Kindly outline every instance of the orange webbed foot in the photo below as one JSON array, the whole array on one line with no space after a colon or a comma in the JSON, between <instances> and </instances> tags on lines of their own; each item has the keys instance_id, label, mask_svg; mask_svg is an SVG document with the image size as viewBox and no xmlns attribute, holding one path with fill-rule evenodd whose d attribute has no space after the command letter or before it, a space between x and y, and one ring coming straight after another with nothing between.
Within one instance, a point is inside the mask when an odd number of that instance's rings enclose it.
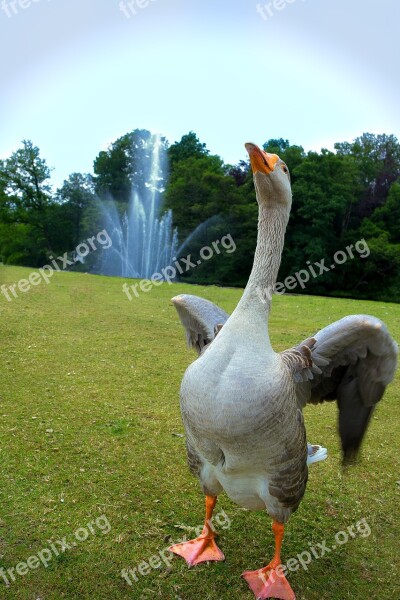
<instances>
[{"instance_id":1,"label":"orange webbed foot","mask_svg":"<svg viewBox=\"0 0 400 600\"><path fill-rule=\"evenodd\" d=\"M275 598L281 600L296 600L295 595L289 583L279 567L275 568L270 565L266 567L255 571L247 571L242 574L242 576L247 582L249 586L258 600L262 600L270 598Z\"/></svg>"},{"instance_id":2,"label":"orange webbed foot","mask_svg":"<svg viewBox=\"0 0 400 600\"><path fill-rule=\"evenodd\" d=\"M213 536L207 536L203 534L195 539L190 541L174 545L169 548L170 551L184 558L190 567L194 566L200 563L208 561L222 561L226 559L224 555L217 545Z\"/></svg>"}]
</instances>

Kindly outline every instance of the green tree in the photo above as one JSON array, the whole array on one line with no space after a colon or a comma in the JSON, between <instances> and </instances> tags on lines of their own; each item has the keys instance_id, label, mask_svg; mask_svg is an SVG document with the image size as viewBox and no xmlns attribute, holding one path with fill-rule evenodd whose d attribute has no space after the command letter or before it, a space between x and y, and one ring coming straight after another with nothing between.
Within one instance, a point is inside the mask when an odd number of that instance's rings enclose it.
<instances>
[{"instance_id":1,"label":"green tree","mask_svg":"<svg viewBox=\"0 0 400 600\"><path fill-rule=\"evenodd\" d=\"M399 301L400 295L400 182L395 182L392 186L385 204L374 211L370 218L364 218L360 228L360 233L368 242L370 254L362 269L356 267L353 273L356 277L355 292L365 298Z\"/></svg>"},{"instance_id":2,"label":"green tree","mask_svg":"<svg viewBox=\"0 0 400 600\"><path fill-rule=\"evenodd\" d=\"M165 207L173 210L175 224L178 228L182 239L188 235L198 226L209 218L227 211L231 205L231 197L235 192L235 183L232 177L227 177L224 172L222 160L218 157L206 155L198 158L190 157L175 164L165 196Z\"/></svg>"},{"instance_id":3,"label":"green tree","mask_svg":"<svg viewBox=\"0 0 400 600\"><path fill-rule=\"evenodd\" d=\"M0 188L1 214L3 221L0 243L0 254L6 255L6 262L36 266L43 263L47 252L51 247L51 237L47 217L53 202L49 181L51 171L45 160L41 158L39 148L33 145L32 141L24 140L23 146L0 164Z\"/></svg>"},{"instance_id":4,"label":"green tree","mask_svg":"<svg viewBox=\"0 0 400 600\"><path fill-rule=\"evenodd\" d=\"M389 243L400 244L400 180L392 185L387 199L384 205L376 209L371 217L371 221L383 232L387 231Z\"/></svg>"},{"instance_id":5,"label":"green tree","mask_svg":"<svg viewBox=\"0 0 400 600\"><path fill-rule=\"evenodd\" d=\"M358 166L361 190L355 215L359 219L370 216L375 209L384 204L388 196L392 184L400 178L400 144L395 136L383 134L377 135L367 133L350 143L346 142L334 144L339 155L353 157Z\"/></svg>"},{"instance_id":6,"label":"green tree","mask_svg":"<svg viewBox=\"0 0 400 600\"><path fill-rule=\"evenodd\" d=\"M5 192L9 198L9 207L14 221L30 224L44 232L44 227L42 218L47 208L52 203L51 188L49 182L51 170L47 165L45 160L40 158L39 148L34 146L31 141L23 140L23 147L14 152L9 159L2 161L0 176L5 185Z\"/></svg>"},{"instance_id":7,"label":"green tree","mask_svg":"<svg viewBox=\"0 0 400 600\"><path fill-rule=\"evenodd\" d=\"M352 208L357 199L357 189L358 173L357 166L351 156L342 156L324 149L319 153L310 151L294 171L295 181L293 185L293 205L287 233L285 247L280 274L281 279L301 269L307 268L307 261L314 262L326 258L331 258L336 251L341 250L345 242ZM309 283L306 290L320 293L329 291L331 285L337 285L338 276L337 272L332 272Z\"/></svg>"},{"instance_id":8,"label":"green tree","mask_svg":"<svg viewBox=\"0 0 400 600\"><path fill-rule=\"evenodd\" d=\"M180 141L171 145L168 151L168 156L172 171L176 164L189 158L201 158L209 155L209 150L206 148L206 144L201 142L193 131L191 131L182 137Z\"/></svg>"},{"instance_id":9,"label":"green tree","mask_svg":"<svg viewBox=\"0 0 400 600\"><path fill-rule=\"evenodd\" d=\"M136 129L113 142L105 151L101 151L94 162L95 184L95 191L102 198L112 197L116 202L128 203L131 196L132 188L135 187L141 195L145 195L149 192L146 184L151 178L151 159L156 144L159 144L165 151L167 147L167 142L165 138L159 138L148 131ZM164 189L166 181L164 177L156 182L158 189ZM166 176L166 165L162 165L164 169Z\"/></svg>"},{"instance_id":10,"label":"green tree","mask_svg":"<svg viewBox=\"0 0 400 600\"><path fill-rule=\"evenodd\" d=\"M63 229L68 235L61 236L70 240L64 243L65 248L73 248L84 238L83 223L84 215L91 205L95 203L96 197L94 191L94 186L93 177L89 174L73 173L64 182L61 188L57 190L56 197L57 204L55 212Z\"/></svg>"},{"instance_id":11,"label":"green tree","mask_svg":"<svg viewBox=\"0 0 400 600\"><path fill-rule=\"evenodd\" d=\"M190 242L183 247L182 254L192 254L197 257L202 247L208 246L230 234L235 242L237 251L230 253L214 254L212 262L204 262L195 269L184 275L184 278L194 283L217 283L223 285L244 285L250 272L257 234L257 207L249 164L242 161L237 165L225 165L220 157L212 155L192 131L191 132L170 148L169 152L173 157L171 165L170 181L166 189L165 206L173 210L174 221L178 228L181 241L190 235Z\"/></svg>"}]
</instances>

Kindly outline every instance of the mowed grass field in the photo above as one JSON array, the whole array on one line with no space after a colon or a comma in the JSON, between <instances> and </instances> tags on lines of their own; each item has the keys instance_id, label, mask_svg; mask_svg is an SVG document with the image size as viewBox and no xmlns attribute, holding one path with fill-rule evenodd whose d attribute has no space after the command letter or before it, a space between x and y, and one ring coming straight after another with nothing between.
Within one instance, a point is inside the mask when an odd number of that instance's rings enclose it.
<instances>
[{"instance_id":1,"label":"mowed grass field","mask_svg":"<svg viewBox=\"0 0 400 600\"><path fill-rule=\"evenodd\" d=\"M190 571L182 559L175 557L170 566L144 566L170 543L192 533L203 521L203 496L187 468L179 403L179 388L183 372L196 355L185 347L184 332L169 298L180 293L195 293L215 302L228 311L234 310L242 290L164 284L130 302L123 293L121 279L60 272L11 302L0 296L0 431L1 443L0 512L0 568L14 569L9 588L0 576L0 598L32 600L88 599L245 600L253 597L241 575L244 570L259 568L273 556L273 541L268 514L244 511L221 494L216 512L224 511L230 526L220 531L219 545L227 557L224 563L202 564ZM360 464L342 471L336 427L336 405L330 404L305 409L308 440L328 446L329 460L312 466L306 494L300 508L287 525L282 557L284 561L324 542L331 549L337 534L365 518L372 534L354 538L288 576L298 600L394 600L400 598L399 539L400 462L399 457L400 421L400 380L398 375L373 417ZM369 313L384 320L395 338L400 340L400 305L300 296L275 297L269 330L276 351L287 348L331 322L351 313ZM30 275L30 269L0 267L0 284L10 285ZM15 567L49 547L52 542L60 551L58 557L53 551L47 567L31 558L31 568ZM122 569L136 569L137 580L130 587L121 576ZM71 547L60 552L63 538Z\"/></svg>"}]
</instances>

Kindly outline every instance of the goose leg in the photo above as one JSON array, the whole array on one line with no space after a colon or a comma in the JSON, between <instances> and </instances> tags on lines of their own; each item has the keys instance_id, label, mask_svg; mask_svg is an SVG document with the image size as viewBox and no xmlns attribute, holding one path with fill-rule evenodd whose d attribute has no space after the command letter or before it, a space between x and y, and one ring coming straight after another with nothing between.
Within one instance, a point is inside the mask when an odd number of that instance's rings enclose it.
<instances>
[{"instance_id":1,"label":"goose leg","mask_svg":"<svg viewBox=\"0 0 400 600\"><path fill-rule=\"evenodd\" d=\"M246 571L241 575L246 581L258 600L263 600L269 598L276 598L282 600L296 600L295 595L291 587L280 568L281 562L281 549L284 532L284 525L274 520L272 527L275 538L275 553L274 557L267 567L254 571Z\"/></svg>"},{"instance_id":2,"label":"goose leg","mask_svg":"<svg viewBox=\"0 0 400 600\"><path fill-rule=\"evenodd\" d=\"M183 557L190 567L202 562L209 561L221 561L225 560L225 556L218 547L215 541L216 534L211 523L212 515L217 501L217 497L206 496L206 515L205 522L202 533L199 537L193 540L171 546L169 550L174 553Z\"/></svg>"}]
</instances>

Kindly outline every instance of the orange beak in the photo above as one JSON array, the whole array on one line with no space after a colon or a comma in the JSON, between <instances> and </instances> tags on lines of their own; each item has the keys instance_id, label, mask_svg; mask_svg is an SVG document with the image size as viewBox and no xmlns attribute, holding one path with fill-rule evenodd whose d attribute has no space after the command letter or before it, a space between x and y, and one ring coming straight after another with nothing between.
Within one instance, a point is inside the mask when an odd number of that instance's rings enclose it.
<instances>
[{"instance_id":1,"label":"orange beak","mask_svg":"<svg viewBox=\"0 0 400 600\"><path fill-rule=\"evenodd\" d=\"M256 145L251 143L246 143L245 146L249 154L253 173L261 172L266 174L270 174L274 169L276 164L279 160L278 156L273 154L269 154L262 150Z\"/></svg>"}]
</instances>

